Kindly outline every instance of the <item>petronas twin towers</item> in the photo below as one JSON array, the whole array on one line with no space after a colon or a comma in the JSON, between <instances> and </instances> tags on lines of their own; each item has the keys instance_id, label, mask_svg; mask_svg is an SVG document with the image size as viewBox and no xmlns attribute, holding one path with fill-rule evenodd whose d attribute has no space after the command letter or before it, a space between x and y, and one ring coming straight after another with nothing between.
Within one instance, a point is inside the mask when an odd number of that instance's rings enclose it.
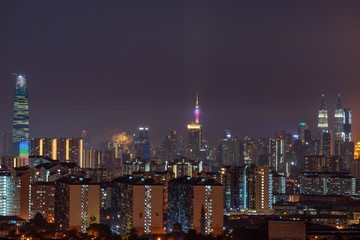
<instances>
[{"instance_id":1,"label":"petronas twin towers","mask_svg":"<svg viewBox=\"0 0 360 240\"><path fill-rule=\"evenodd\" d=\"M341 142L351 142L351 109L343 109L340 98L340 94L339 94L334 116L334 130L333 139L334 143ZM316 139L319 140L319 154L324 155L331 154L331 136L329 128L328 119L328 114L327 109L324 98L324 94L322 94L321 103L320 108L318 114L318 121L316 135Z\"/></svg>"}]
</instances>

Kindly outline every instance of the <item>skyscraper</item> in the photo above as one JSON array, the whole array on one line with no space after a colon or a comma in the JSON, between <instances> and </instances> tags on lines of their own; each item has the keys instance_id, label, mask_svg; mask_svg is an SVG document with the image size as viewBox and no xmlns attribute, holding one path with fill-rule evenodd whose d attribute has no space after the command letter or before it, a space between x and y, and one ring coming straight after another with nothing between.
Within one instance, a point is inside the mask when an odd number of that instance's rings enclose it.
<instances>
[{"instance_id":1,"label":"skyscraper","mask_svg":"<svg viewBox=\"0 0 360 240\"><path fill-rule=\"evenodd\" d=\"M231 131L226 129L225 132L223 139L221 141L220 147L220 151L222 163L223 165L232 166L243 166L244 164L243 158L241 157L242 153L241 151L242 149L240 146L240 142L238 139L231 136Z\"/></svg>"},{"instance_id":2,"label":"skyscraper","mask_svg":"<svg viewBox=\"0 0 360 240\"><path fill-rule=\"evenodd\" d=\"M299 138L303 143L305 140L305 133L307 129L308 131L308 124L307 126L306 122L300 122L299 125L298 130Z\"/></svg>"},{"instance_id":3,"label":"skyscraper","mask_svg":"<svg viewBox=\"0 0 360 240\"><path fill-rule=\"evenodd\" d=\"M169 161L173 160L179 155L178 152L178 145L177 140L178 140L177 136L176 131L171 131L169 135L166 136L164 141L163 144L163 148L165 156L165 161Z\"/></svg>"},{"instance_id":4,"label":"skyscraper","mask_svg":"<svg viewBox=\"0 0 360 240\"><path fill-rule=\"evenodd\" d=\"M196 122L193 122L187 126L188 130L188 157L190 158L199 159L200 150L202 147L202 125L200 125L199 120L200 114L200 110L198 102L198 93L196 96L196 103L194 111L195 121Z\"/></svg>"},{"instance_id":5,"label":"skyscraper","mask_svg":"<svg viewBox=\"0 0 360 240\"><path fill-rule=\"evenodd\" d=\"M13 155L22 157L26 158L29 154L29 118L28 95L28 91L26 87L26 79L23 75L18 75L16 79L16 84L14 104L13 127Z\"/></svg>"},{"instance_id":6,"label":"skyscraper","mask_svg":"<svg viewBox=\"0 0 360 240\"><path fill-rule=\"evenodd\" d=\"M345 110L344 108L344 129L345 141L347 142L351 142L351 127L352 119L351 121L352 115L351 109L346 108Z\"/></svg>"},{"instance_id":7,"label":"skyscraper","mask_svg":"<svg viewBox=\"0 0 360 240\"><path fill-rule=\"evenodd\" d=\"M135 142L135 157L139 157L143 159L150 159L150 146L148 132L148 128L141 127L138 129L138 133Z\"/></svg>"},{"instance_id":8,"label":"skyscraper","mask_svg":"<svg viewBox=\"0 0 360 240\"><path fill-rule=\"evenodd\" d=\"M324 99L324 94L322 94L321 103L318 115L318 122L317 126L316 139L320 141L319 154L322 155L324 154L323 147L323 130L328 130L328 117L326 105Z\"/></svg>"},{"instance_id":9,"label":"skyscraper","mask_svg":"<svg viewBox=\"0 0 360 240\"><path fill-rule=\"evenodd\" d=\"M334 139L335 143L338 141L344 141L344 122L345 114L343 109L342 106L340 98L340 94L339 94L334 117L335 126L334 133Z\"/></svg>"}]
</instances>

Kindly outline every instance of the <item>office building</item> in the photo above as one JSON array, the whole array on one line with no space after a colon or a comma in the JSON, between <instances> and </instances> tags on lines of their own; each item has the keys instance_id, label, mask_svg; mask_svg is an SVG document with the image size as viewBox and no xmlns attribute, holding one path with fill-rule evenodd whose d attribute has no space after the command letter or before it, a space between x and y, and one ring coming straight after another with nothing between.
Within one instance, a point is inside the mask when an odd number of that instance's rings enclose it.
<instances>
[{"instance_id":1,"label":"office building","mask_svg":"<svg viewBox=\"0 0 360 240\"><path fill-rule=\"evenodd\" d=\"M347 142L351 142L352 140L351 130L352 118L352 113L351 109L347 108L345 108L344 111L344 131L345 141Z\"/></svg>"},{"instance_id":2,"label":"office building","mask_svg":"<svg viewBox=\"0 0 360 240\"><path fill-rule=\"evenodd\" d=\"M135 140L135 157L139 157L143 159L150 159L150 139L148 133L148 128L146 127L141 127L138 129L138 133Z\"/></svg>"},{"instance_id":3,"label":"office building","mask_svg":"<svg viewBox=\"0 0 360 240\"><path fill-rule=\"evenodd\" d=\"M343 109L342 106L340 98L340 93L338 99L338 100L335 111L334 120L335 125L334 132L334 141L335 143L339 141L345 141L344 130L344 126L345 114Z\"/></svg>"},{"instance_id":4,"label":"office building","mask_svg":"<svg viewBox=\"0 0 360 240\"><path fill-rule=\"evenodd\" d=\"M28 90L26 86L26 79L23 75L18 75L16 79L16 85L14 103L13 128L13 156L17 157L18 156L22 158L27 158L29 155L29 117L28 94Z\"/></svg>"},{"instance_id":5,"label":"office building","mask_svg":"<svg viewBox=\"0 0 360 240\"><path fill-rule=\"evenodd\" d=\"M308 131L308 126L306 122L300 122L298 128L299 139L303 142L305 141L305 133L307 129Z\"/></svg>"},{"instance_id":6,"label":"office building","mask_svg":"<svg viewBox=\"0 0 360 240\"><path fill-rule=\"evenodd\" d=\"M323 130L322 137L322 147L323 155L331 155L331 134L330 130Z\"/></svg>"},{"instance_id":7,"label":"office building","mask_svg":"<svg viewBox=\"0 0 360 240\"><path fill-rule=\"evenodd\" d=\"M1 136L0 143L0 155L3 156L12 156L12 134L8 133L2 132L0 138Z\"/></svg>"},{"instance_id":8,"label":"office building","mask_svg":"<svg viewBox=\"0 0 360 240\"><path fill-rule=\"evenodd\" d=\"M229 130L225 130L225 132L224 136L222 140L220 140L220 158L223 165L230 166L244 166L243 151L242 145L238 139L231 136L231 131Z\"/></svg>"},{"instance_id":9,"label":"office building","mask_svg":"<svg viewBox=\"0 0 360 240\"><path fill-rule=\"evenodd\" d=\"M319 153L320 155L324 155L323 142L323 130L328 130L328 115L326 105L324 99L324 94L322 94L321 103L320 108L318 114L318 121L317 126L316 139L320 141L319 148Z\"/></svg>"},{"instance_id":10,"label":"office building","mask_svg":"<svg viewBox=\"0 0 360 240\"><path fill-rule=\"evenodd\" d=\"M178 145L178 141L177 143L178 138L176 132L177 131L171 131L169 135L166 136L164 141L163 143L164 157L164 161L170 161L175 159L179 156Z\"/></svg>"}]
</instances>

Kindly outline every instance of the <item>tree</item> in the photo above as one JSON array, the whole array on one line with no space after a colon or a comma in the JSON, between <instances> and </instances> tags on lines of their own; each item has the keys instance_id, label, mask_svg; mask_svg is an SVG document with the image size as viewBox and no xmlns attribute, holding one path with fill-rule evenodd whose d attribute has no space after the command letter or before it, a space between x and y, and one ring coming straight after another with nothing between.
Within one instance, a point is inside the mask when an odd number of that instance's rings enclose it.
<instances>
[{"instance_id":1,"label":"tree","mask_svg":"<svg viewBox=\"0 0 360 240\"><path fill-rule=\"evenodd\" d=\"M42 217L44 216L40 213L36 213L34 217L31 221L31 223L32 223L37 226L41 228L44 227L46 227L47 223L47 221L45 217Z\"/></svg>"},{"instance_id":2,"label":"tree","mask_svg":"<svg viewBox=\"0 0 360 240\"><path fill-rule=\"evenodd\" d=\"M109 226L102 224L98 224L94 223L96 224L90 224L90 225L87 229L87 233L96 237L104 238L109 239L111 237L111 233L112 234Z\"/></svg>"}]
</instances>

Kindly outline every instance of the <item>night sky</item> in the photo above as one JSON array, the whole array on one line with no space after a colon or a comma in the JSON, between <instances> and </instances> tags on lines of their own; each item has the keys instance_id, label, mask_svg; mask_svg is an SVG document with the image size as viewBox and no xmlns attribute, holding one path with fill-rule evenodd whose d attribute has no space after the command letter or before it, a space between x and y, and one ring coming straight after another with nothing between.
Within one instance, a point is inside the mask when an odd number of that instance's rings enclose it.
<instances>
[{"instance_id":1,"label":"night sky","mask_svg":"<svg viewBox=\"0 0 360 240\"><path fill-rule=\"evenodd\" d=\"M353 109L353 140L360 140L360 39L360 1L123 1L8 1L0 1L0 131L11 132L15 78L11 73L24 74L27 78L30 102L30 137L53 137L72 136L79 137L82 129L86 129L92 133L93 141L103 138L110 138L112 134L123 131L134 133L139 126L148 126L154 145L158 144L171 129L186 133L186 124L193 120L192 112L195 104L195 93L199 91L201 114L200 121L204 126L205 137L213 144L221 137L225 128L231 129L235 136L271 137L276 131L285 130L295 132L299 121L306 121L314 131L321 93L325 94L331 126L338 93L342 93L342 105Z\"/></svg>"}]
</instances>

